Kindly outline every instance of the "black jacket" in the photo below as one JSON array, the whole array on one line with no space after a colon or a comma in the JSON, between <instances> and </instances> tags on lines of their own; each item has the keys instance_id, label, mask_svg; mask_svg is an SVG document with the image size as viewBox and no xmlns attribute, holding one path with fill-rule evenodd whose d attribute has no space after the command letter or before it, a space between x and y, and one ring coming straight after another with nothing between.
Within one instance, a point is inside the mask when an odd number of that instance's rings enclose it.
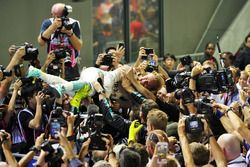
<instances>
[{"instance_id":1,"label":"black jacket","mask_svg":"<svg viewBox=\"0 0 250 167\"><path fill-rule=\"evenodd\" d=\"M235 66L240 68L240 70L244 70L246 65L250 64L250 48L246 47L243 49L242 48L242 52L241 50L238 56L237 55L235 62Z\"/></svg>"}]
</instances>

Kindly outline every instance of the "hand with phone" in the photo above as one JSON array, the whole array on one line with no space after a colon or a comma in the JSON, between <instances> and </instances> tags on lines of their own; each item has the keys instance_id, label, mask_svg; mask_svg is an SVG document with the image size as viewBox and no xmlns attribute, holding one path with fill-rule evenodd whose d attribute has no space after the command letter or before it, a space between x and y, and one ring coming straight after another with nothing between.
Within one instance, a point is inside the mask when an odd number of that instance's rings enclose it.
<instances>
[{"instance_id":1,"label":"hand with phone","mask_svg":"<svg viewBox=\"0 0 250 167\"><path fill-rule=\"evenodd\" d=\"M167 155L169 150L168 145L168 143L166 142L158 142L156 145L156 149L155 149L157 157L157 164L166 164L167 162Z\"/></svg>"},{"instance_id":2,"label":"hand with phone","mask_svg":"<svg viewBox=\"0 0 250 167\"><path fill-rule=\"evenodd\" d=\"M61 128L61 127L60 123L58 119L52 119L50 125L50 134L52 139L58 139L59 135L58 137L58 132L60 132Z\"/></svg>"}]
</instances>

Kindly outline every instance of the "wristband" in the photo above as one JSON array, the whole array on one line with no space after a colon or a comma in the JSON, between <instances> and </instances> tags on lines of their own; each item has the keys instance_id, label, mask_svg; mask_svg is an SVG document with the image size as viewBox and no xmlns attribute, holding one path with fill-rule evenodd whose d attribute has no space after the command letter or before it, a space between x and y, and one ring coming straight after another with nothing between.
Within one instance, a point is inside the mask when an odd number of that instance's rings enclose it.
<instances>
[{"instance_id":1,"label":"wristband","mask_svg":"<svg viewBox=\"0 0 250 167\"><path fill-rule=\"evenodd\" d=\"M245 103L242 105L242 109L246 108L244 107L249 107L249 104Z\"/></svg>"},{"instance_id":2,"label":"wristband","mask_svg":"<svg viewBox=\"0 0 250 167\"><path fill-rule=\"evenodd\" d=\"M197 80L199 75L195 75L197 76L191 76L190 78L194 80Z\"/></svg>"},{"instance_id":3,"label":"wristband","mask_svg":"<svg viewBox=\"0 0 250 167\"><path fill-rule=\"evenodd\" d=\"M74 135L70 136L67 137L68 141L74 141L75 137Z\"/></svg>"},{"instance_id":4,"label":"wristband","mask_svg":"<svg viewBox=\"0 0 250 167\"><path fill-rule=\"evenodd\" d=\"M33 152L37 153L41 150L34 146L30 148L29 151L33 151Z\"/></svg>"},{"instance_id":5,"label":"wristband","mask_svg":"<svg viewBox=\"0 0 250 167\"><path fill-rule=\"evenodd\" d=\"M208 134L207 138L210 139L212 137L214 137L214 135L212 134Z\"/></svg>"},{"instance_id":6,"label":"wristband","mask_svg":"<svg viewBox=\"0 0 250 167\"><path fill-rule=\"evenodd\" d=\"M51 40L47 38L46 39L43 35L43 31L41 34L41 39L46 42L49 41Z\"/></svg>"},{"instance_id":7,"label":"wristband","mask_svg":"<svg viewBox=\"0 0 250 167\"><path fill-rule=\"evenodd\" d=\"M218 110L216 110L215 114L218 119L219 119L226 114L224 114L224 113Z\"/></svg>"}]
</instances>

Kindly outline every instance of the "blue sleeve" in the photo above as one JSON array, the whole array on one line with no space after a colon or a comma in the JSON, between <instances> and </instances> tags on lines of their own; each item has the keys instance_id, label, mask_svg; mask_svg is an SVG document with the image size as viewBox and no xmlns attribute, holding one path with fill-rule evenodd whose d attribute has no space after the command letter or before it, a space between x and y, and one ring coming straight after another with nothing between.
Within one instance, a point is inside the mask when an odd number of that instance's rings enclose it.
<instances>
[{"instance_id":1,"label":"blue sleeve","mask_svg":"<svg viewBox=\"0 0 250 167\"><path fill-rule=\"evenodd\" d=\"M45 19L47 20L44 20L41 26L40 33L44 32L52 23L49 19Z\"/></svg>"},{"instance_id":2,"label":"blue sleeve","mask_svg":"<svg viewBox=\"0 0 250 167\"><path fill-rule=\"evenodd\" d=\"M77 21L73 23L73 31L76 36L80 39L81 38L80 27L80 23Z\"/></svg>"}]
</instances>

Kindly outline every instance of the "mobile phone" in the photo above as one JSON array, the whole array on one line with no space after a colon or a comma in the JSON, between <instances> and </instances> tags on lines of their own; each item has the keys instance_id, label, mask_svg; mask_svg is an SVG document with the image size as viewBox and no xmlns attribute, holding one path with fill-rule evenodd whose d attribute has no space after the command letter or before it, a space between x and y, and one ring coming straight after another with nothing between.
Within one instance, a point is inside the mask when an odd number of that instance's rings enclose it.
<instances>
[{"instance_id":1,"label":"mobile phone","mask_svg":"<svg viewBox=\"0 0 250 167\"><path fill-rule=\"evenodd\" d=\"M125 48L125 44L122 42L120 42L118 46L118 48L122 48L120 47Z\"/></svg>"},{"instance_id":2,"label":"mobile phone","mask_svg":"<svg viewBox=\"0 0 250 167\"><path fill-rule=\"evenodd\" d=\"M60 122L56 119L53 119L50 125L50 134L53 139L57 139L58 137L58 132L60 132L60 128L61 128Z\"/></svg>"},{"instance_id":3,"label":"mobile phone","mask_svg":"<svg viewBox=\"0 0 250 167\"><path fill-rule=\"evenodd\" d=\"M145 52L147 56L148 55L153 54L153 48L145 48Z\"/></svg>"},{"instance_id":4,"label":"mobile phone","mask_svg":"<svg viewBox=\"0 0 250 167\"><path fill-rule=\"evenodd\" d=\"M166 142L158 142L156 146L157 152L157 158L158 156L157 163L160 164L166 164L167 162L167 154L169 149L168 148L168 143Z\"/></svg>"}]
</instances>

